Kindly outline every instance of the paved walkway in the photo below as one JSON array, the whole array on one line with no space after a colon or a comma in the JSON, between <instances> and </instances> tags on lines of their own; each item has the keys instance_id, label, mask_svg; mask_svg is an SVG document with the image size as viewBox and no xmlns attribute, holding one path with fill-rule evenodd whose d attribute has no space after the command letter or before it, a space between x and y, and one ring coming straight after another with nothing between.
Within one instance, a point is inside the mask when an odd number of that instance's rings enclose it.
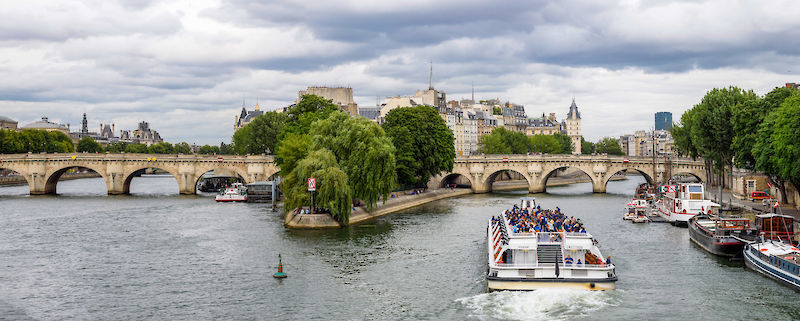
<instances>
[{"instance_id":1,"label":"paved walkway","mask_svg":"<svg viewBox=\"0 0 800 321\"><path fill-rule=\"evenodd\" d=\"M769 212L769 209L764 206L761 201L757 201L741 200L733 197L729 191L723 189L722 194L722 200L724 206L730 203L735 207L743 208L748 210L762 212ZM792 216L796 219L800 219L800 211L791 206L785 205L782 204L777 212ZM706 192L706 198L714 201L720 203L718 200L717 187L711 187Z\"/></svg>"}]
</instances>

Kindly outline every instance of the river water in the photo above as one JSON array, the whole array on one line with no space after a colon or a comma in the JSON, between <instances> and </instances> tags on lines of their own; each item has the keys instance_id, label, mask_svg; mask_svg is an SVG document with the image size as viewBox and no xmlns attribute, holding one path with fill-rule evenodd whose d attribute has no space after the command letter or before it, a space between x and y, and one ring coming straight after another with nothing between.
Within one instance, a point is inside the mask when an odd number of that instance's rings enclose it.
<instances>
[{"instance_id":1,"label":"river water","mask_svg":"<svg viewBox=\"0 0 800 321\"><path fill-rule=\"evenodd\" d=\"M560 206L567 214L580 217L616 265L619 278L616 291L594 292L555 290L486 293L485 268L485 225L489 217L514 204L523 192L475 195L439 201L346 229L329 231L294 231L283 228L281 214L270 212L268 204L217 204L209 196L180 196L172 176L152 176L135 179L131 196L106 196L102 179L86 179L59 182L59 196L27 196L27 186L0 187L0 319L181 320L219 319L318 320L402 319L413 320L577 319L582 320L634 319L715 320L746 319L779 320L800 319L800 295L743 267L742 263L713 257L689 242L687 229L652 223L637 225L621 220L622 211L640 177L608 184L608 194L592 194L590 183L548 188L548 193L535 195L544 207ZM288 279L272 279L280 252Z\"/></svg>"}]
</instances>

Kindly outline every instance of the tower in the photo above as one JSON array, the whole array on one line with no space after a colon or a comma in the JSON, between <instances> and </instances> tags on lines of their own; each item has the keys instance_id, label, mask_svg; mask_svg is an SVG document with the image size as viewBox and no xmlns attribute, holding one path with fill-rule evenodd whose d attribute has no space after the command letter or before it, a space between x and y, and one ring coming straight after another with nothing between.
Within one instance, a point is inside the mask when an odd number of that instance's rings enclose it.
<instances>
[{"instance_id":1,"label":"tower","mask_svg":"<svg viewBox=\"0 0 800 321\"><path fill-rule=\"evenodd\" d=\"M88 123L86 115L86 113L83 113L82 124L81 133L84 134L88 134Z\"/></svg>"},{"instance_id":2,"label":"tower","mask_svg":"<svg viewBox=\"0 0 800 321\"><path fill-rule=\"evenodd\" d=\"M581 154L581 119L579 111L574 98L573 98L566 121L567 130L567 134L570 138L572 142L573 146L573 154Z\"/></svg>"},{"instance_id":3,"label":"tower","mask_svg":"<svg viewBox=\"0 0 800 321\"><path fill-rule=\"evenodd\" d=\"M430 67L429 84L429 90L433 90L433 75L432 60L430 63Z\"/></svg>"}]
</instances>

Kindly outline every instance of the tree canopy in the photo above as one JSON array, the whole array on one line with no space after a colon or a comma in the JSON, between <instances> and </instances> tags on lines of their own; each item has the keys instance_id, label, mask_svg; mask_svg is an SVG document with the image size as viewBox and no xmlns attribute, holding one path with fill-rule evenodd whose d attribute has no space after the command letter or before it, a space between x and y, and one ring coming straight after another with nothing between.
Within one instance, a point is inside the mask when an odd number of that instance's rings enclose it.
<instances>
[{"instance_id":1,"label":"tree canopy","mask_svg":"<svg viewBox=\"0 0 800 321\"><path fill-rule=\"evenodd\" d=\"M233 139L233 144L237 154L274 154L286 121L288 115L284 113L279 113L274 111L270 111L256 117L246 126L237 130L234 134Z\"/></svg>"},{"instance_id":2,"label":"tree canopy","mask_svg":"<svg viewBox=\"0 0 800 321\"><path fill-rule=\"evenodd\" d=\"M92 138L88 136L84 136L79 140L76 151L81 152L96 153L103 152L103 147Z\"/></svg>"},{"instance_id":3,"label":"tree canopy","mask_svg":"<svg viewBox=\"0 0 800 321\"><path fill-rule=\"evenodd\" d=\"M581 135L581 154L588 155L595 153L595 144L589 141L586 141Z\"/></svg>"},{"instance_id":4,"label":"tree canopy","mask_svg":"<svg viewBox=\"0 0 800 321\"><path fill-rule=\"evenodd\" d=\"M779 180L791 182L795 187L800 186L800 145L796 142L800 134L800 92L794 90L778 107L768 114L764 121L759 127L758 134L752 152L756 162L755 168L764 172L776 176Z\"/></svg>"},{"instance_id":5,"label":"tree canopy","mask_svg":"<svg viewBox=\"0 0 800 321\"><path fill-rule=\"evenodd\" d=\"M600 140L594 144L594 153L604 153L610 155L626 155L622 150L618 139L614 138L606 137Z\"/></svg>"},{"instance_id":6,"label":"tree canopy","mask_svg":"<svg viewBox=\"0 0 800 321\"><path fill-rule=\"evenodd\" d=\"M558 154L563 152L562 146L558 139L553 135L538 134L529 137L530 142L531 152L539 153Z\"/></svg>"},{"instance_id":7,"label":"tree canopy","mask_svg":"<svg viewBox=\"0 0 800 321\"><path fill-rule=\"evenodd\" d=\"M26 153L28 152L37 153L43 152L52 153L56 152L61 153L71 152L75 150L71 139L65 134L59 131L29 130L15 131L0 129L0 153L8 154L15 153Z\"/></svg>"},{"instance_id":8,"label":"tree canopy","mask_svg":"<svg viewBox=\"0 0 800 321\"><path fill-rule=\"evenodd\" d=\"M479 139L479 152L486 154L526 154L532 150L528 137L524 133L508 130L503 127L497 127L488 135L481 136Z\"/></svg>"},{"instance_id":9,"label":"tree canopy","mask_svg":"<svg viewBox=\"0 0 800 321\"><path fill-rule=\"evenodd\" d=\"M557 153L552 153L555 154L571 154L573 150L573 146L571 138L567 135L559 132L552 135L559 143L561 147L561 151Z\"/></svg>"},{"instance_id":10,"label":"tree canopy","mask_svg":"<svg viewBox=\"0 0 800 321\"><path fill-rule=\"evenodd\" d=\"M386 116L382 127L394 145L396 157L397 179L400 186L407 187L425 186L431 177L445 171L452 171L455 154L454 147L454 136L444 121L432 106L422 106L397 108L390 111Z\"/></svg>"}]
</instances>

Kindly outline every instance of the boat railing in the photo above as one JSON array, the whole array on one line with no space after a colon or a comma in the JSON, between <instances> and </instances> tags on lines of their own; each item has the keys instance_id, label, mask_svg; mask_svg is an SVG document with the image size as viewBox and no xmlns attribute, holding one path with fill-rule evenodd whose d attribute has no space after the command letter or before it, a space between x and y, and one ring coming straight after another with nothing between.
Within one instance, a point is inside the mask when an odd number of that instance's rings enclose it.
<instances>
[{"instance_id":1,"label":"boat railing","mask_svg":"<svg viewBox=\"0 0 800 321\"><path fill-rule=\"evenodd\" d=\"M524 269L547 268L554 268L556 263L495 263L494 266L498 268L515 269ZM559 263L559 268L577 268L600 269L606 269L613 266L612 264L588 264L580 263L582 264L574 263L569 264L567 263Z\"/></svg>"}]
</instances>

